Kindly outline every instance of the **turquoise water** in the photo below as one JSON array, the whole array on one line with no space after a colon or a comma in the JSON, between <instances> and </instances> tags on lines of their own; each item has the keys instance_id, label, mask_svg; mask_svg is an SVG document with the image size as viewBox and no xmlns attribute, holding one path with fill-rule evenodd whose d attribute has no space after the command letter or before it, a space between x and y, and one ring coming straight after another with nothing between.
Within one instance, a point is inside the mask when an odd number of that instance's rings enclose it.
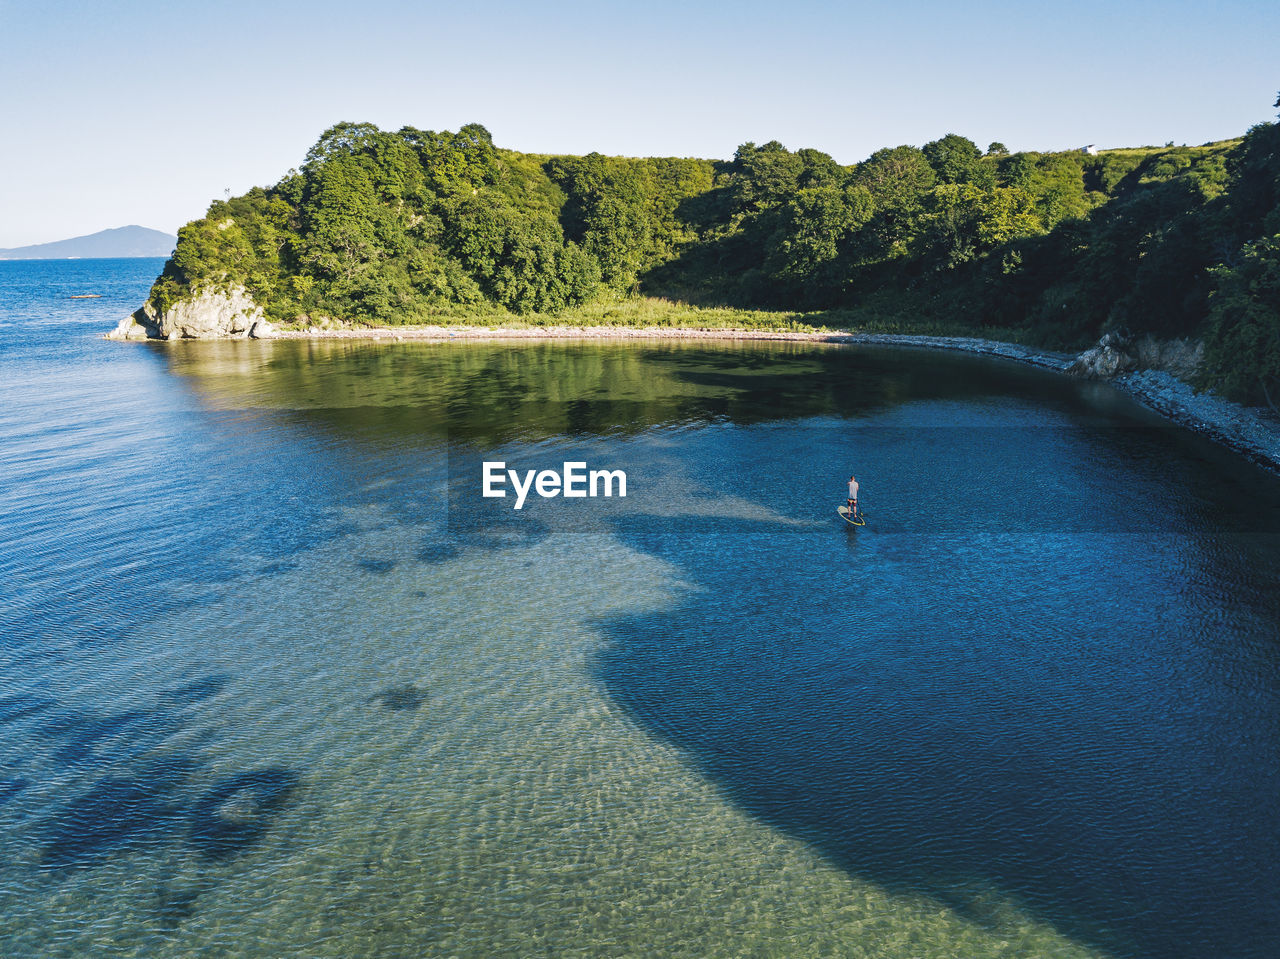
<instances>
[{"instance_id":1,"label":"turquoise water","mask_svg":"<svg viewBox=\"0 0 1280 959\"><path fill-rule=\"evenodd\" d=\"M96 338L143 297L158 262L0 263L0 643L0 956L1274 956L1280 946L1278 796L1280 483L1136 408L1115 392L988 360L905 351L776 345L238 343L114 344ZM576 460L628 471L626 500L536 501L520 512L477 495L483 459L529 468ZM862 481L868 527L850 531L835 514L850 470Z\"/></svg>"}]
</instances>

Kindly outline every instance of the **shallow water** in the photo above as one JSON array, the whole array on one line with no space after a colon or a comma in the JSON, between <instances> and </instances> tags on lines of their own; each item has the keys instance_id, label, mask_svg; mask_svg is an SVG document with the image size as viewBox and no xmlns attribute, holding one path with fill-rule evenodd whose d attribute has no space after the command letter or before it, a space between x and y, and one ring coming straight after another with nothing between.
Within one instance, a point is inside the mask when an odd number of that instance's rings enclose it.
<instances>
[{"instance_id":1,"label":"shallow water","mask_svg":"<svg viewBox=\"0 0 1280 959\"><path fill-rule=\"evenodd\" d=\"M1278 876L1280 483L1247 464L1147 415L1114 392L991 360L905 351L784 345L237 343L113 344L95 338L142 298L158 262L0 263L0 643L0 954L7 956L685 955L690 956L1274 956L1280 949ZM523 510L477 496L483 459L529 468L576 460L628 471L626 500L533 501ZM851 469L862 481L868 527L850 531L834 513Z\"/></svg>"}]
</instances>

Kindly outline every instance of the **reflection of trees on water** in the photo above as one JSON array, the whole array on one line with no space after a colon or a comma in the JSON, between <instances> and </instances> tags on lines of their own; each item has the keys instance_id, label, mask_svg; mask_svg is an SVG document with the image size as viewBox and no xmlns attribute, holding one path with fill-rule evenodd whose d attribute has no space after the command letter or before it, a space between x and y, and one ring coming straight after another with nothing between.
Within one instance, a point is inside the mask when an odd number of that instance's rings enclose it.
<instances>
[{"instance_id":1,"label":"reflection of trees on water","mask_svg":"<svg viewBox=\"0 0 1280 959\"><path fill-rule=\"evenodd\" d=\"M1071 391L1044 373L970 356L780 342L707 343L694 341L634 342L377 343L329 340L180 344L164 353L171 369L191 385L202 400L217 408L253 407L288 410L364 441L379 435L418 435L486 443L574 436L636 433L655 426L726 420L740 425L821 415L864 417L911 401L978 398L1004 393L1069 398Z\"/></svg>"}]
</instances>

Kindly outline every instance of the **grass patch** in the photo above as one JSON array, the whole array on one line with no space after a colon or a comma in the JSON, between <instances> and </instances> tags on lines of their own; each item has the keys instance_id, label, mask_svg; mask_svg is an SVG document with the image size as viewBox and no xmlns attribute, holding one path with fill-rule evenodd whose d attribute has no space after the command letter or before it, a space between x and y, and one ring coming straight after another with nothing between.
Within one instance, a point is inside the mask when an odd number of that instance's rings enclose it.
<instances>
[{"instance_id":1,"label":"grass patch","mask_svg":"<svg viewBox=\"0 0 1280 959\"><path fill-rule=\"evenodd\" d=\"M516 314L500 310L446 311L412 316L402 327L428 326L524 329L544 327L596 327L816 333L851 333L975 337L1029 345L1039 345L1027 330L972 326L878 303L862 308L799 312L697 306L664 298L635 296L611 301L598 301L576 306L554 314ZM398 325L325 322L321 328L402 328ZM312 325L305 322L284 326L288 329L308 329Z\"/></svg>"}]
</instances>

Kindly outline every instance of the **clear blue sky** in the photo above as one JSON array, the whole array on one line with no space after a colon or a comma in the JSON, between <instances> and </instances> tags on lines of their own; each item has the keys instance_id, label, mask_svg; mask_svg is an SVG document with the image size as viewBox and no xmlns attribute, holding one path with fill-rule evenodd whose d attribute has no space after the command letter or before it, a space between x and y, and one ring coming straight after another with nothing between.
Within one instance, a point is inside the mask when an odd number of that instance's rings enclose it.
<instances>
[{"instance_id":1,"label":"clear blue sky","mask_svg":"<svg viewBox=\"0 0 1280 959\"><path fill-rule=\"evenodd\" d=\"M46 241L132 223L173 231L224 193L276 181L329 125L342 119L447 130L472 121L485 124L501 146L536 152L729 157L740 142L779 139L790 148L815 147L851 164L881 146L926 142L950 131L1017 150L1201 142L1238 135L1252 124L1271 119L1280 79L1280 4L1258 0L1039 3L1008 0L865 2L599 2L481 3L329 2L0 0L0 248Z\"/></svg>"}]
</instances>

